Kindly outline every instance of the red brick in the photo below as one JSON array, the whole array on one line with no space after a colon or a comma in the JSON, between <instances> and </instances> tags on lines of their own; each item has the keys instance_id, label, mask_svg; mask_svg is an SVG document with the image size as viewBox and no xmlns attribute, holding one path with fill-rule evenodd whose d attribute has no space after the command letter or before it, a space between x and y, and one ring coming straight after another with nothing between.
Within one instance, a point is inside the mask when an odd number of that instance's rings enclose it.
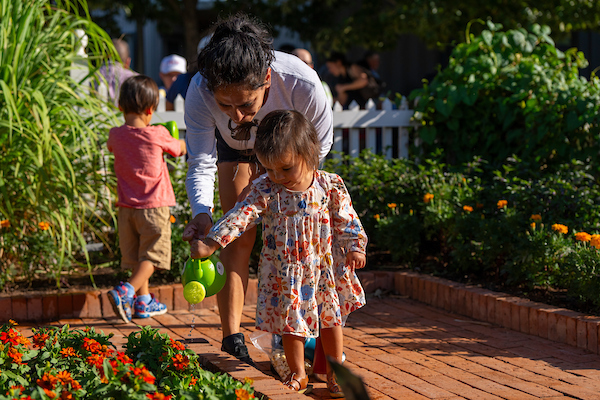
<instances>
[{"instance_id":1,"label":"red brick","mask_svg":"<svg viewBox=\"0 0 600 400\"><path fill-rule=\"evenodd\" d=\"M511 310L511 304L507 298L498 298L496 304L498 311L496 316L500 318L499 323L500 325L510 329L512 325Z\"/></svg>"},{"instance_id":2,"label":"red brick","mask_svg":"<svg viewBox=\"0 0 600 400\"><path fill-rule=\"evenodd\" d=\"M185 299L183 295L183 289L182 285L176 285L178 286L174 286L173 301L173 309L176 310L189 310L189 304Z\"/></svg>"},{"instance_id":3,"label":"red brick","mask_svg":"<svg viewBox=\"0 0 600 400\"><path fill-rule=\"evenodd\" d=\"M510 327L511 329L516 331L520 331L520 310L521 308L518 302L518 300L512 300L509 302L510 306L510 320L511 322Z\"/></svg>"},{"instance_id":4,"label":"red brick","mask_svg":"<svg viewBox=\"0 0 600 400\"><path fill-rule=\"evenodd\" d=\"M441 282L438 285L438 294L437 299L435 306L441 309L445 309L447 300L449 297L449 288L448 286Z\"/></svg>"},{"instance_id":5,"label":"red brick","mask_svg":"<svg viewBox=\"0 0 600 400\"><path fill-rule=\"evenodd\" d=\"M12 319L12 298L10 297L0 297L0 323L4 323L8 322L9 319Z\"/></svg>"},{"instance_id":6,"label":"red brick","mask_svg":"<svg viewBox=\"0 0 600 400\"><path fill-rule=\"evenodd\" d=\"M393 290L393 282L391 278L391 273L387 271L376 271L374 272L375 282L375 287L381 289L385 291L389 291Z\"/></svg>"},{"instance_id":7,"label":"red brick","mask_svg":"<svg viewBox=\"0 0 600 400\"><path fill-rule=\"evenodd\" d=\"M197 309L201 308L204 309L213 309L214 307L218 307L217 301L217 297L218 296L214 295L213 296L207 297L201 302L194 307Z\"/></svg>"},{"instance_id":8,"label":"red brick","mask_svg":"<svg viewBox=\"0 0 600 400\"><path fill-rule=\"evenodd\" d=\"M473 318L482 321L486 321L487 313L487 298L482 292L478 291L473 293Z\"/></svg>"},{"instance_id":9,"label":"red brick","mask_svg":"<svg viewBox=\"0 0 600 400\"><path fill-rule=\"evenodd\" d=\"M469 317L473 317L473 293L469 288L465 288L463 289L465 296L464 311L464 315L468 316Z\"/></svg>"},{"instance_id":10,"label":"red brick","mask_svg":"<svg viewBox=\"0 0 600 400\"><path fill-rule=\"evenodd\" d=\"M394 279L395 289L398 294L401 295L405 296L406 294L406 281L407 279L405 274L401 272L396 272L394 275Z\"/></svg>"},{"instance_id":11,"label":"red brick","mask_svg":"<svg viewBox=\"0 0 600 400\"><path fill-rule=\"evenodd\" d=\"M437 304L438 300L438 296L440 296L440 286L441 286L439 282L435 280L431 280L429 283L430 286L429 291L428 302L427 304L433 305Z\"/></svg>"},{"instance_id":12,"label":"red brick","mask_svg":"<svg viewBox=\"0 0 600 400\"><path fill-rule=\"evenodd\" d=\"M59 319L72 318L73 316L73 307L72 294L64 294L58 296L58 313Z\"/></svg>"},{"instance_id":13,"label":"red brick","mask_svg":"<svg viewBox=\"0 0 600 400\"><path fill-rule=\"evenodd\" d=\"M29 321L41 321L43 318L43 314L42 295L37 295L33 296L27 296L27 316Z\"/></svg>"},{"instance_id":14,"label":"red brick","mask_svg":"<svg viewBox=\"0 0 600 400\"><path fill-rule=\"evenodd\" d=\"M580 317L576 319L576 346L583 349L587 349L587 342L588 344L587 335L587 325L586 320Z\"/></svg>"},{"instance_id":15,"label":"red brick","mask_svg":"<svg viewBox=\"0 0 600 400\"><path fill-rule=\"evenodd\" d=\"M42 298L42 313L44 321L55 321L58 317L58 295L47 295Z\"/></svg>"},{"instance_id":16,"label":"red brick","mask_svg":"<svg viewBox=\"0 0 600 400\"><path fill-rule=\"evenodd\" d=\"M90 291L85 294L87 313L87 318L102 318L101 291Z\"/></svg>"},{"instance_id":17,"label":"red brick","mask_svg":"<svg viewBox=\"0 0 600 400\"><path fill-rule=\"evenodd\" d=\"M446 310L452 312L458 307L458 288L454 286L449 286L448 301L447 305L446 306Z\"/></svg>"},{"instance_id":18,"label":"red brick","mask_svg":"<svg viewBox=\"0 0 600 400\"><path fill-rule=\"evenodd\" d=\"M427 289L427 285L429 281L428 277L425 276L417 280L416 285L416 291L417 289L416 296L415 296L417 300L426 303L427 301L428 294Z\"/></svg>"},{"instance_id":19,"label":"red brick","mask_svg":"<svg viewBox=\"0 0 600 400\"><path fill-rule=\"evenodd\" d=\"M563 341L566 334L566 324L564 320L559 328L559 320L558 316L555 312L549 311L551 312L547 312L547 323L548 339L554 341L560 341L559 339L562 335ZM559 330L561 331L559 334Z\"/></svg>"},{"instance_id":20,"label":"red brick","mask_svg":"<svg viewBox=\"0 0 600 400\"><path fill-rule=\"evenodd\" d=\"M598 342L599 338L598 331L599 333L598 327L600 324L600 319L591 317L585 317L587 332L587 349L593 353L598 354L598 347L599 349Z\"/></svg>"},{"instance_id":21,"label":"red brick","mask_svg":"<svg viewBox=\"0 0 600 400\"><path fill-rule=\"evenodd\" d=\"M373 273L372 272L368 272L364 271L366 272L361 272L360 276L360 280L364 290L366 294L374 293L376 288L375 285L375 277Z\"/></svg>"},{"instance_id":22,"label":"red brick","mask_svg":"<svg viewBox=\"0 0 600 400\"><path fill-rule=\"evenodd\" d=\"M492 323L496 323L497 318L496 315L496 301L497 301L496 297L488 294L484 296L486 304L486 308L485 321Z\"/></svg>"},{"instance_id":23,"label":"red brick","mask_svg":"<svg viewBox=\"0 0 600 400\"><path fill-rule=\"evenodd\" d=\"M577 334L578 336L577 323L577 319L581 314L567 309L558 311L559 317L559 321L564 318L565 322L565 339L564 343L573 346L577 346L578 341Z\"/></svg>"},{"instance_id":24,"label":"red brick","mask_svg":"<svg viewBox=\"0 0 600 400\"><path fill-rule=\"evenodd\" d=\"M72 293L72 307L73 317L78 318L87 318L88 316L86 298L86 293Z\"/></svg>"},{"instance_id":25,"label":"red brick","mask_svg":"<svg viewBox=\"0 0 600 400\"><path fill-rule=\"evenodd\" d=\"M519 302L518 304L520 321L519 322L520 331L524 333L529 334L530 332L529 313L529 309L528 305L524 304L523 302Z\"/></svg>"},{"instance_id":26,"label":"red brick","mask_svg":"<svg viewBox=\"0 0 600 400\"><path fill-rule=\"evenodd\" d=\"M167 306L167 310L173 310L173 288L175 284L171 285L164 285L155 287L150 289L151 292L152 290L159 301Z\"/></svg>"},{"instance_id":27,"label":"red brick","mask_svg":"<svg viewBox=\"0 0 600 400\"><path fill-rule=\"evenodd\" d=\"M467 315L465 310L466 308L466 292L464 287L458 287L460 288L455 288L456 296L456 302L453 307L453 312L464 315Z\"/></svg>"},{"instance_id":28,"label":"red brick","mask_svg":"<svg viewBox=\"0 0 600 400\"><path fill-rule=\"evenodd\" d=\"M102 313L102 317L105 318L115 318L116 316L109 299L108 294L107 294L110 289L106 289L101 292L101 296L100 297L101 301Z\"/></svg>"},{"instance_id":29,"label":"red brick","mask_svg":"<svg viewBox=\"0 0 600 400\"><path fill-rule=\"evenodd\" d=\"M27 321L28 314L27 313L27 299L24 297L14 297L12 300L12 314L11 318L18 323L22 321Z\"/></svg>"},{"instance_id":30,"label":"red brick","mask_svg":"<svg viewBox=\"0 0 600 400\"><path fill-rule=\"evenodd\" d=\"M546 309L538 308L537 319L537 332L538 336L544 338L548 338L549 333L548 330L548 313Z\"/></svg>"}]
</instances>

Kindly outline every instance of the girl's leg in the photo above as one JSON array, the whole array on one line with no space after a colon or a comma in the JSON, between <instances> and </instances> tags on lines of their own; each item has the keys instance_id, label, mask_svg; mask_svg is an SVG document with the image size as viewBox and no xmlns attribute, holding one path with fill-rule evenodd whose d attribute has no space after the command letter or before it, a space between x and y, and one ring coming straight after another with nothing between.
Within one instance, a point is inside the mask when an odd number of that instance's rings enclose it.
<instances>
[{"instance_id":1,"label":"girl's leg","mask_svg":"<svg viewBox=\"0 0 600 400\"><path fill-rule=\"evenodd\" d=\"M304 362L304 349L305 337L288 334L282 334L282 342L287 362L290 369L290 376L284 379L285 384L297 391L302 391L307 388L308 378L306 374Z\"/></svg>"},{"instance_id":2,"label":"girl's leg","mask_svg":"<svg viewBox=\"0 0 600 400\"><path fill-rule=\"evenodd\" d=\"M228 274L224 287L217 295L221 324L224 338L231 335L239 333L245 295L248 283L249 270L248 268L250 255L253 248L256 236L256 228L247 231L221 251L220 258ZM235 204L240 194L252 181L259 176L254 163L223 162L218 164L219 188L220 199L223 212L230 210Z\"/></svg>"},{"instance_id":3,"label":"girl's leg","mask_svg":"<svg viewBox=\"0 0 600 400\"><path fill-rule=\"evenodd\" d=\"M341 364L343 356L343 337L342 326L335 326L331 328L320 329L320 335L322 344L325 355L334 359L337 363ZM335 375L329 362L327 362L327 385L331 397L335 398L339 398L344 396L341 388L337 382Z\"/></svg>"}]
</instances>

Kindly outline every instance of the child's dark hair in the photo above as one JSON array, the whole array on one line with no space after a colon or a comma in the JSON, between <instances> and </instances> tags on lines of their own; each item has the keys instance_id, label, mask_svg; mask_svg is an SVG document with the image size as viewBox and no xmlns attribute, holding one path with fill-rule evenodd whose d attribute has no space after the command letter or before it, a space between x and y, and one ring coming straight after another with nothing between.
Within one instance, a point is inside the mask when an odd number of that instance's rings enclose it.
<instances>
[{"instance_id":1,"label":"child's dark hair","mask_svg":"<svg viewBox=\"0 0 600 400\"><path fill-rule=\"evenodd\" d=\"M156 110L159 102L159 91L156 82L150 77L143 75L137 75L131 77L124 81L120 89L119 105L124 114L130 113L141 114L149 109Z\"/></svg>"},{"instance_id":2,"label":"child's dark hair","mask_svg":"<svg viewBox=\"0 0 600 400\"><path fill-rule=\"evenodd\" d=\"M317 169L319 164L319 158L320 144L316 130L314 126L304 115L297 111L293 110L277 110L269 113L262 120L258 128L254 148L256 154L266 162L271 163L284 157L291 153L295 156L300 156L306 163L308 168Z\"/></svg>"},{"instance_id":3,"label":"child's dark hair","mask_svg":"<svg viewBox=\"0 0 600 400\"><path fill-rule=\"evenodd\" d=\"M240 13L225 20L220 21L216 24L213 36L209 42L202 50L198 56L198 68L201 74L206 80L208 89L214 92L216 89L230 85L246 85L253 91L264 85L267 72L274 58L273 39L264 25L244 14Z\"/></svg>"}]
</instances>

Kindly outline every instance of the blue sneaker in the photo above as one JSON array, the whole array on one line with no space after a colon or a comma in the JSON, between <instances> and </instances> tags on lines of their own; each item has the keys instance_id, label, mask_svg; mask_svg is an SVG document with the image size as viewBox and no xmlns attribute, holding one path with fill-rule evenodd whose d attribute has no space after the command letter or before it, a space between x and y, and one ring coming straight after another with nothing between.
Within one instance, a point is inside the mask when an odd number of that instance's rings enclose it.
<instances>
[{"instance_id":1,"label":"blue sneaker","mask_svg":"<svg viewBox=\"0 0 600 400\"><path fill-rule=\"evenodd\" d=\"M135 318L147 318L159 315L165 314L167 311L167 307L165 304L161 303L155 298L154 294L150 294L151 298L149 302L147 303L143 301L138 298L137 297L134 304Z\"/></svg>"},{"instance_id":2,"label":"blue sneaker","mask_svg":"<svg viewBox=\"0 0 600 400\"><path fill-rule=\"evenodd\" d=\"M126 322L130 322L132 318L131 308L133 307L134 299L134 291L132 286L127 283L119 282L121 283L106 293L116 315L118 316Z\"/></svg>"}]
</instances>

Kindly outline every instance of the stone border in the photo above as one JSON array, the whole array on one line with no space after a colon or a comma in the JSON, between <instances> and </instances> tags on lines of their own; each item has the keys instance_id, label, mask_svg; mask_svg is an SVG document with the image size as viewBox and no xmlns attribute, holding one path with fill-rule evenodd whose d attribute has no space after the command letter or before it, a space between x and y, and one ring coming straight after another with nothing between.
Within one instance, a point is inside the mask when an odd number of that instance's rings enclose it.
<instances>
[{"instance_id":1,"label":"stone border","mask_svg":"<svg viewBox=\"0 0 600 400\"><path fill-rule=\"evenodd\" d=\"M596 354L600 354L600 317L587 315L513 296L410 271L359 271L358 274L366 293L373 293L378 289L395 292L401 295L450 312L493 324L524 333L586 349ZM21 296L0 296L0 322L6 322L10 319L20 322L40 322L71 318L111 318L115 316L107 296L108 289L94 291L44 295L36 294ZM183 288L181 284L155 286L150 290L171 310L189 310L189 305L183 297ZM245 304L254 304L256 300L257 280L251 278ZM216 306L216 299L213 295L196 306L196 308L211 308Z\"/></svg>"}]
</instances>

